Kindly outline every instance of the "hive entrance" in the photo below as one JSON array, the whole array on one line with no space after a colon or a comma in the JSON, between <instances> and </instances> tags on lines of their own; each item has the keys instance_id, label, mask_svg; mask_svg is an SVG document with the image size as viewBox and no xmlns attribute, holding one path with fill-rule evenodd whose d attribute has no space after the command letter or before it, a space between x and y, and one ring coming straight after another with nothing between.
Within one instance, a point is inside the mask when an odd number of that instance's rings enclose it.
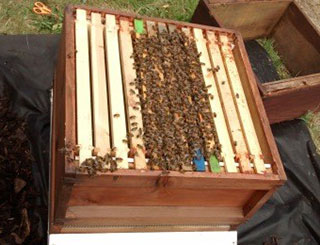
<instances>
[{"instance_id":1,"label":"hive entrance","mask_svg":"<svg viewBox=\"0 0 320 245\"><path fill-rule=\"evenodd\" d=\"M159 22L148 21L142 22L141 29L137 32L134 23L141 20L130 20L126 18L116 19L116 15L93 13L88 17L85 10L78 9L76 13L76 72L77 116L77 143L79 147L79 162L94 165L99 171L118 168L153 169L184 171L200 170L192 163L196 150L200 151L208 165L202 170L216 172L223 171L227 172L264 173L265 168L260 145L252 120L233 54L234 41L232 36L222 32L206 31L196 28L179 27Z\"/></svg>"}]
</instances>

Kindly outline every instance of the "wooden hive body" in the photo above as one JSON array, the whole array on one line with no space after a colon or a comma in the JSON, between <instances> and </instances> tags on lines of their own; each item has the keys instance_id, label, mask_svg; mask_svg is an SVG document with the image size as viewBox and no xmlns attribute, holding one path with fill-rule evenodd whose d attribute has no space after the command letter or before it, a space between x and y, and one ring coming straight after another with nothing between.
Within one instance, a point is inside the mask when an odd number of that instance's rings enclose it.
<instances>
[{"instance_id":1,"label":"wooden hive body","mask_svg":"<svg viewBox=\"0 0 320 245\"><path fill-rule=\"evenodd\" d=\"M117 12L76 6L66 8L64 26L54 84L50 199L50 229L52 233L65 232L171 231L204 230L230 230L251 217L286 179L282 165L245 50L242 39L237 33L224 29L167 20L135 16ZM177 171L150 170L143 149L138 156L133 156L129 150L144 142L140 139L132 139L128 143L121 141L131 129L128 125L129 118L134 114L143 128L140 110L133 110L127 85L136 75L133 66L131 33L135 19L142 20L148 35L163 29L170 32L178 28L195 40L200 57L203 78L206 84L211 84L211 92L215 95L210 104L222 149L223 160L218 172L212 172L208 165L205 172L188 171L184 173ZM122 158L117 171L101 173L94 177L78 171L79 163L86 159L109 151L113 147L117 147L116 157ZM220 69L215 74L209 69L219 65ZM244 144L234 144L235 140Z\"/></svg>"},{"instance_id":2,"label":"wooden hive body","mask_svg":"<svg viewBox=\"0 0 320 245\"><path fill-rule=\"evenodd\" d=\"M310 19L293 0L254 0L250 1L244 0L200 0L197 8L192 18L192 22L202 24L225 28L229 28L240 32L244 40L249 40L261 38L271 38L274 42L274 46L286 67L293 77L288 79L275 81L271 83L258 84L262 95L265 107L270 123L276 123L297 118L303 115L309 111L319 110L320 96L320 32Z\"/></svg>"}]
</instances>

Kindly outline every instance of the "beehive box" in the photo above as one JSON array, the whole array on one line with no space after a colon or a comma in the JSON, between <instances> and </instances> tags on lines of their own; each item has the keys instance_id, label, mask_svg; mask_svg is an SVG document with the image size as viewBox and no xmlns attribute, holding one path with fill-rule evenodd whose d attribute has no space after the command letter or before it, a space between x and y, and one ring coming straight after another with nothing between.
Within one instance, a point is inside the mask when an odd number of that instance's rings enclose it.
<instances>
[{"instance_id":1,"label":"beehive box","mask_svg":"<svg viewBox=\"0 0 320 245\"><path fill-rule=\"evenodd\" d=\"M320 96L319 98L320 84L320 32L308 17L293 0L200 0L192 19L193 23L205 24L225 28L229 28L240 32L244 40L250 40L262 38L270 38L274 40L274 46L286 67L294 78L284 80L274 81L272 85L266 84L261 84L260 91L264 99L265 107L269 119L271 123L275 123L296 118L303 115L310 110L319 110ZM299 86L302 82L305 86ZM281 88L281 92L277 88Z\"/></svg>"},{"instance_id":2,"label":"beehive box","mask_svg":"<svg viewBox=\"0 0 320 245\"><path fill-rule=\"evenodd\" d=\"M54 82L50 195L50 233L85 232L230 230L251 217L286 179L282 164L270 128L241 37L237 33L224 29L154 18L140 17L112 11L75 6L66 8L63 32ZM138 38L157 36L177 31L183 33L187 40L194 42L200 64L198 74L191 74L191 77L201 76L203 84L198 84L209 89L208 103L216 129L221 151L220 162L213 169L210 160L205 158L207 164L203 172L198 172L192 163L181 163L187 167L185 171L167 170L150 166L150 157L143 137L138 137L132 126L132 117L140 128L147 127L138 99L135 95L141 93L143 97L148 91L130 91L135 78L145 76L137 73L134 67L133 42ZM94 176L80 170L83 163L111 153L112 162L116 161L118 169L114 171L103 171ZM159 74L158 85L165 84L165 76ZM127 133L132 134L128 142L125 140ZM159 73L160 67L152 67L154 71Z\"/></svg>"}]
</instances>

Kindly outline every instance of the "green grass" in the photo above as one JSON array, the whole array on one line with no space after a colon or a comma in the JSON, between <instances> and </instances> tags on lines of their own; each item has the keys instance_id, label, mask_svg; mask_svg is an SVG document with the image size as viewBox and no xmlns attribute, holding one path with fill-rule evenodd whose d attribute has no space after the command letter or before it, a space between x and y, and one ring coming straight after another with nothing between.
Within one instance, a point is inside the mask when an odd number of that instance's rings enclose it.
<instances>
[{"instance_id":1,"label":"green grass","mask_svg":"<svg viewBox=\"0 0 320 245\"><path fill-rule=\"evenodd\" d=\"M261 39L257 40L259 43L266 51L269 55L274 66L281 80L282 79L286 79L291 77L291 75L283 63L280 56L274 48L274 41L271 39L263 38L265 39Z\"/></svg>"},{"instance_id":2,"label":"green grass","mask_svg":"<svg viewBox=\"0 0 320 245\"><path fill-rule=\"evenodd\" d=\"M42 33L57 33L61 32L63 16L63 10L67 4L84 4L104 8L108 8L136 13L140 15L145 15L155 17L166 18L184 21L189 21L197 5L198 0L52 0L42 1L53 10L54 15L50 16L41 16L33 13L32 8L35 1L33 0L0 0L0 34L19 34Z\"/></svg>"},{"instance_id":3,"label":"green grass","mask_svg":"<svg viewBox=\"0 0 320 245\"><path fill-rule=\"evenodd\" d=\"M306 122L312 137L317 149L318 154L320 154L320 112L316 113L310 112L308 113L301 118Z\"/></svg>"}]
</instances>

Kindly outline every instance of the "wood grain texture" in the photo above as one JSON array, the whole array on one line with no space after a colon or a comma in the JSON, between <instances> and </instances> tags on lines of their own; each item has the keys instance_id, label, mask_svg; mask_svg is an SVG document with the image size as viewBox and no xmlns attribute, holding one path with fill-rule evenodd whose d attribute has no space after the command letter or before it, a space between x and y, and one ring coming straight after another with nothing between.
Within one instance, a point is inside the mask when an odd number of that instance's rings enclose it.
<instances>
[{"instance_id":1,"label":"wood grain texture","mask_svg":"<svg viewBox=\"0 0 320 245\"><path fill-rule=\"evenodd\" d=\"M84 10L78 9L76 13L76 22L75 26L76 34L76 76L77 114L77 143L79 147L79 162L80 164L88 158L92 157L93 142L92 131L91 91L90 80L89 48L88 35L88 31L86 15L86 11Z\"/></svg>"},{"instance_id":2,"label":"wood grain texture","mask_svg":"<svg viewBox=\"0 0 320 245\"><path fill-rule=\"evenodd\" d=\"M262 152L252 119L248 104L243 88L242 84L234 58L231 45L235 45L229 42L229 38L224 34L220 34L220 40L222 43L221 50L223 54L227 72L228 74L230 87L232 88L232 92L236 102L238 114L241 120L241 124L245 137L248 149L250 153L253 158L254 166L256 173L261 174L265 173L265 169Z\"/></svg>"},{"instance_id":3,"label":"wood grain texture","mask_svg":"<svg viewBox=\"0 0 320 245\"><path fill-rule=\"evenodd\" d=\"M71 17L70 16L74 10L70 6L65 9L65 15L70 17L64 19L64 39L61 39L61 45L63 61L59 61L63 68L55 74L60 77L56 79L56 82L60 88L58 94L59 101L64 101L61 105L57 104L57 112L58 114L56 123L64 130L60 132L57 135L58 140L64 142L62 147L66 147L72 150L68 153L59 151L56 155L60 157L63 154L65 164L63 164L58 160L60 162L59 166L63 166L67 175L74 175L78 166L77 161L70 161L70 159L74 159L76 153L75 151L75 147L77 143L77 130L76 123L77 125L76 107L76 61L75 26L74 19L70 21ZM57 144L58 149L61 149L61 145Z\"/></svg>"},{"instance_id":4,"label":"wood grain texture","mask_svg":"<svg viewBox=\"0 0 320 245\"><path fill-rule=\"evenodd\" d=\"M222 189L203 189L200 191L196 189L157 188L151 187L142 187L134 189L125 187L95 187L75 186L72 191L68 204L69 207L74 205L87 206L99 204L100 205L138 206L191 206L195 207L199 206L214 207L242 207L253 194L253 190L240 189L236 190L230 190L227 192Z\"/></svg>"},{"instance_id":5,"label":"wood grain texture","mask_svg":"<svg viewBox=\"0 0 320 245\"><path fill-rule=\"evenodd\" d=\"M106 71L105 58L104 43L103 26L101 22L101 15L97 13L91 13L90 36L91 60L92 94L93 125L94 139L94 146L99 156L105 156L106 153L110 153L110 139L109 116L108 103L107 88Z\"/></svg>"},{"instance_id":6,"label":"wood grain texture","mask_svg":"<svg viewBox=\"0 0 320 245\"><path fill-rule=\"evenodd\" d=\"M203 23L210 21L216 21L219 14L234 15L238 15L239 21L233 18L228 18L220 19L216 26L220 26L225 28L232 27L238 30L245 29L251 20L260 16L262 20L265 15L269 15L272 21L277 20L274 24L267 28L270 32L266 37L273 38L275 47L289 71L294 75L306 75L320 72L320 33L309 18L293 0L265 0L259 1L237 0L210 0L208 1L200 1L198 7L207 12L211 9L215 9L210 17L204 12L200 17L199 12L195 17L194 22ZM312 101L314 93L306 87L305 92L299 91L293 91L291 98L285 93L283 100L279 94L275 94L277 102L267 101L268 109L268 115L271 123L280 122L286 120L290 120L300 116L310 108L314 108ZM292 99L296 97L299 98L306 98L306 102L298 108L293 110L294 107L286 107L289 111L284 113L276 111L277 105L280 101L287 101L288 98L292 104L300 99ZM259 15L254 14L254 18L251 14L238 10L240 5L245 9L250 10L254 13L254 7ZM265 13L263 6L267 6L268 10L279 8L276 12ZM257 30L255 25L247 31L252 33L247 35L253 35ZM266 22L259 19L256 23L265 25L269 20ZM266 91L263 91L264 87L259 84L262 94L266 95ZM208 20L201 20L204 15ZM279 103L279 108L283 105ZM307 97L310 93L311 97ZM281 14L280 18L277 17Z\"/></svg>"},{"instance_id":7,"label":"wood grain texture","mask_svg":"<svg viewBox=\"0 0 320 245\"><path fill-rule=\"evenodd\" d=\"M192 225L174 224L165 224L166 220L162 220L162 224L156 225L147 225L154 222L154 220L145 221L146 224L141 224L142 222L138 220L135 221L141 225L130 225L132 226L125 225L121 225L121 220L111 221L111 223L109 219L102 220L98 225L94 220L89 221L80 219L75 221L65 222L65 226L61 226L58 232L65 233L97 233L120 232L178 232L213 231L228 231L233 228L231 226L224 224L225 225L217 224L196 224ZM185 219L183 223L190 224L190 220ZM85 230L81 224L81 223L87 223ZM107 224L111 225L103 225L102 223ZM54 227L60 227L58 225Z\"/></svg>"},{"instance_id":8,"label":"wood grain texture","mask_svg":"<svg viewBox=\"0 0 320 245\"><path fill-rule=\"evenodd\" d=\"M272 31L271 36L274 40L274 47L278 52L284 64L293 76L300 75L307 75L320 72L320 32L311 24L309 19L305 16L295 4L291 4L277 25Z\"/></svg>"},{"instance_id":9,"label":"wood grain texture","mask_svg":"<svg viewBox=\"0 0 320 245\"><path fill-rule=\"evenodd\" d=\"M161 206L93 206L77 206L69 207L67 213L67 219L66 224L71 224L76 227L86 222L87 226L92 226L107 225L119 227L123 226L127 226L127 229L132 229L136 226L145 226L143 231L147 231L148 227L146 226L150 225L149 229L153 227L154 231L159 231L160 227L155 227L157 224L168 228L172 225L171 229L175 229L175 226L182 226L187 223L189 227L193 227L190 231L197 229L212 229L216 226L221 225L237 224L243 220L243 213L241 208L237 207L192 207L178 206L180 207L168 206L165 207ZM204 227L200 227L203 225L207 225Z\"/></svg>"},{"instance_id":10,"label":"wood grain texture","mask_svg":"<svg viewBox=\"0 0 320 245\"><path fill-rule=\"evenodd\" d=\"M240 0L232 1L224 1L219 0L213 1L207 4L210 11L211 15L219 24L219 26L236 30L240 31L241 34L245 40L249 40L268 36L270 32L277 23L285 11L288 6L292 1L290 0L262 1L244 1Z\"/></svg>"},{"instance_id":11,"label":"wood grain texture","mask_svg":"<svg viewBox=\"0 0 320 245\"><path fill-rule=\"evenodd\" d=\"M210 105L211 111L215 116L213 118L217 132L219 140L222 146L222 155L224 159L225 163L225 167L227 172L236 172L236 167L234 163L234 155L230 138L222 107L221 108L221 103L212 69L214 69L211 64L207 48L206 40L204 38L201 29L194 28L193 31L198 53L201 53L200 62L204 63L201 68L203 76L206 86L212 86L208 88L208 93L213 95L213 98L209 98Z\"/></svg>"},{"instance_id":12,"label":"wood grain texture","mask_svg":"<svg viewBox=\"0 0 320 245\"><path fill-rule=\"evenodd\" d=\"M133 52L133 48L132 44L131 33L130 33L133 29L128 19L120 19L120 31L119 36L120 46L121 64L124 69L122 70L124 91L126 102L127 114L127 126L131 134L133 134L133 137L130 137L130 147L137 152L134 157L135 169L146 169L146 160L145 158L144 143L141 135L138 139L139 130L131 131L132 127L131 123L136 121L138 127L143 131L143 126L141 110L135 110L134 108L140 105L140 100L138 96L139 92L135 85L129 85L135 82L136 76L136 72L133 66L134 60L132 56ZM133 120L128 119L132 116L136 118Z\"/></svg>"},{"instance_id":13,"label":"wood grain texture","mask_svg":"<svg viewBox=\"0 0 320 245\"><path fill-rule=\"evenodd\" d=\"M192 23L196 23L205 25L219 27L219 25L217 21L214 17L212 17L210 13L210 9L208 4L207 1L203 0L199 0L198 4L193 14L191 21Z\"/></svg>"},{"instance_id":14,"label":"wood grain texture","mask_svg":"<svg viewBox=\"0 0 320 245\"><path fill-rule=\"evenodd\" d=\"M107 173L97 176L93 179L86 175L78 175L76 179L68 180L68 183L72 183L76 186L107 187L121 187L130 186L130 188L148 187L156 189L164 187L166 188L181 189L212 189L213 187L217 189L242 189L263 190L267 190L271 188L275 185L281 185L282 181L277 175L271 174L260 175L256 174L228 173L195 172L182 173L175 171L173 171L167 174L163 174L160 170L149 171L139 170L119 170L115 173Z\"/></svg>"},{"instance_id":15,"label":"wood grain texture","mask_svg":"<svg viewBox=\"0 0 320 245\"><path fill-rule=\"evenodd\" d=\"M316 74L314 75L304 76L290 79L277 81L263 85L267 93L263 97L263 101L266 112L269 120L271 124L285 121L292 120L301 116L310 111L320 111L320 74Z\"/></svg>"},{"instance_id":16,"label":"wood grain texture","mask_svg":"<svg viewBox=\"0 0 320 245\"><path fill-rule=\"evenodd\" d=\"M105 32L107 65L108 71L108 81L110 104L110 118L111 122L112 142L112 147L116 147L116 157L122 159L117 162L118 168L128 169L128 163L127 158L129 149L127 143L123 142L124 139L127 139L127 133L126 122L125 107L123 91L123 87L120 62L119 46L118 37L118 27L116 24L116 20L114 15L106 14L106 30Z\"/></svg>"},{"instance_id":17,"label":"wood grain texture","mask_svg":"<svg viewBox=\"0 0 320 245\"><path fill-rule=\"evenodd\" d=\"M55 93L53 125L55 134L52 138L52 165L51 178L55 182L51 183L50 220L50 232L76 232L165 231L210 230L229 229L231 223L234 227L243 221L243 209L250 200L253 206L248 205L245 210L252 213L268 198L255 202L260 196L253 197L256 190L271 190L276 186L283 184L285 176L272 136L268 122L264 113L262 102L258 94L257 86L254 82L254 77L241 38L231 31L198 25L168 20L160 20L164 23L177 25L186 30L190 28L202 28L207 31L223 31L240 39L235 41L234 56L245 91L250 101L249 105L259 137L259 141L264 144L263 152L273 166L273 174L257 175L257 174L194 172L181 173L173 171L167 174L157 171L121 169L115 172L102 173L93 178L84 173L71 174L75 168L69 157L65 152L59 151L60 147L64 147L66 142L76 143L75 96L76 71L75 62L76 49L74 45L75 30L74 19L75 9L80 7L67 7L64 35L62 39L62 48L59 55L63 60L58 61L59 65L55 79ZM117 203L121 203L121 196L131 203L138 199L132 197L142 193L155 196L154 192L159 193L159 197L165 197L160 201L170 203L171 200L180 206L174 207L185 211L172 211L169 206L156 207L152 206L135 206L142 216L144 207L155 208L151 213L151 218L146 217L138 218L133 215L122 219L121 215L126 216L130 215L129 209L121 209L122 205L116 207L112 210L94 201L101 198L108 202L109 189L111 195L118 195ZM81 194L78 198L85 202L90 202L95 204L88 206L73 205L78 210L73 210L84 217L80 218L64 218L64 211L69 200L70 187L72 187L71 193L77 193L72 190L83 190L89 191L87 198ZM215 206L210 206L210 200L214 202L228 203L243 190L248 194L246 199L242 199L243 205L237 207ZM97 218L89 218L85 217L91 210L95 216L110 215L118 216L113 211L117 212L120 218L102 218L96 223ZM120 15L120 12L83 7L86 10L103 14L113 14ZM202 189L207 194L212 191L226 198L225 201L212 199L214 195L204 195L200 198ZM184 209L185 205L180 205L186 197L196 211ZM200 202L204 202L206 206L196 205L196 201L192 198L194 192L194 197L198 197ZM135 15L121 13L120 18L135 18ZM156 22L160 19L150 18L143 18L143 20ZM64 162L71 172L63 173ZM160 226L147 226L151 222L159 222ZM158 213L166 214L164 218L159 217L153 218ZM94 198L95 188L99 189L98 195ZM189 212L191 217L183 216L183 212ZM181 190L184 195L180 196L174 195ZM129 224L136 221L134 226L122 225L125 223ZM115 192L124 190L123 194ZM171 211L172 217L168 217Z\"/></svg>"},{"instance_id":18,"label":"wood grain texture","mask_svg":"<svg viewBox=\"0 0 320 245\"><path fill-rule=\"evenodd\" d=\"M69 6L65 12L65 17L63 24L63 30L62 34L64 38L61 38L57 63L54 77L53 90L52 116L51 143L50 185L50 196L49 215L50 219L49 226L49 231L55 230L54 223L59 205L60 191L63 185L62 176L67 175L73 175L78 164L74 161L69 160L74 157L74 150L69 154L65 151L60 151L67 146L75 146L76 144L76 88L76 83L75 79L76 75L75 52L75 32L74 19L70 17L73 11Z\"/></svg>"},{"instance_id":19,"label":"wood grain texture","mask_svg":"<svg viewBox=\"0 0 320 245\"><path fill-rule=\"evenodd\" d=\"M309 75L305 76L301 76L272 82L262 84L261 86L263 87L264 91L263 95L265 96L278 94L285 93L290 93L291 90L299 90L301 89L319 85L320 83L320 73Z\"/></svg>"},{"instance_id":20,"label":"wood grain texture","mask_svg":"<svg viewBox=\"0 0 320 245\"><path fill-rule=\"evenodd\" d=\"M198 6L199 10L196 10L193 18L193 22L198 23L208 23L212 22L214 26L219 26L224 28L228 28L240 31L244 39L255 39L261 37L265 37L274 39L275 43L274 45L287 68L294 76L299 75L307 75L320 72L319 61L320 63L320 32L308 17L293 0L255 0L251 1L243 0L213 0L211 1L200 1ZM205 12L201 15L199 12L201 9ZM207 16L209 11L212 16Z\"/></svg>"},{"instance_id":21,"label":"wood grain texture","mask_svg":"<svg viewBox=\"0 0 320 245\"><path fill-rule=\"evenodd\" d=\"M219 68L215 73L216 81L217 85L217 89L220 95L227 124L230 135L230 140L232 140L232 144L239 160L240 168L242 172L252 172L248 156L248 150L246 144L239 117L237 113L236 105L228 79L223 59L219 45L219 41L216 36L214 32L207 32L207 35L210 41L209 46L210 56L213 69L219 67Z\"/></svg>"},{"instance_id":22,"label":"wood grain texture","mask_svg":"<svg viewBox=\"0 0 320 245\"><path fill-rule=\"evenodd\" d=\"M276 188L272 188L271 190L267 191L256 191L244 206L243 208L243 212L246 220L247 220L252 217L255 212L260 208L261 208L264 203L271 197L274 192L275 192Z\"/></svg>"},{"instance_id":23,"label":"wood grain texture","mask_svg":"<svg viewBox=\"0 0 320 245\"><path fill-rule=\"evenodd\" d=\"M241 208L237 207L216 207L212 208L206 207L194 207L182 206L176 207L164 206L166 207L158 206L147 206L143 207L139 206L95 206L73 206L68 208L67 218L93 218L91 219L100 218L125 218L131 216L135 218L141 218L148 217L161 218L159 217L167 218L171 218L174 212L175 219L179 217L200 218L206 217L211 220L215 218L229 218L233 217L242 218L243 216ZM90 212L90 209L94 210L96 212Z\"/></svg>"},{"instance_id":24,"label":"wood grain texture","mask_svg":"<svg viewBox=\"0 0 320 245\"><path fill-rule=\"evenodd\" d=\"M269 122L266 116L266 112L264 108L263 104L258 88L255 78L248 56L246 52L244 43L240 35L236 34L234 40L236 44L233 50L235 61L238 65L238 70L246 96L246 97L249 102L249 107L253 122L260 144L263 154L265 162L271 164L273 173L277 174L283 182L286 180L286 176L284 170L277 147L271 130Z\"/></svg>"}]
</instances>

